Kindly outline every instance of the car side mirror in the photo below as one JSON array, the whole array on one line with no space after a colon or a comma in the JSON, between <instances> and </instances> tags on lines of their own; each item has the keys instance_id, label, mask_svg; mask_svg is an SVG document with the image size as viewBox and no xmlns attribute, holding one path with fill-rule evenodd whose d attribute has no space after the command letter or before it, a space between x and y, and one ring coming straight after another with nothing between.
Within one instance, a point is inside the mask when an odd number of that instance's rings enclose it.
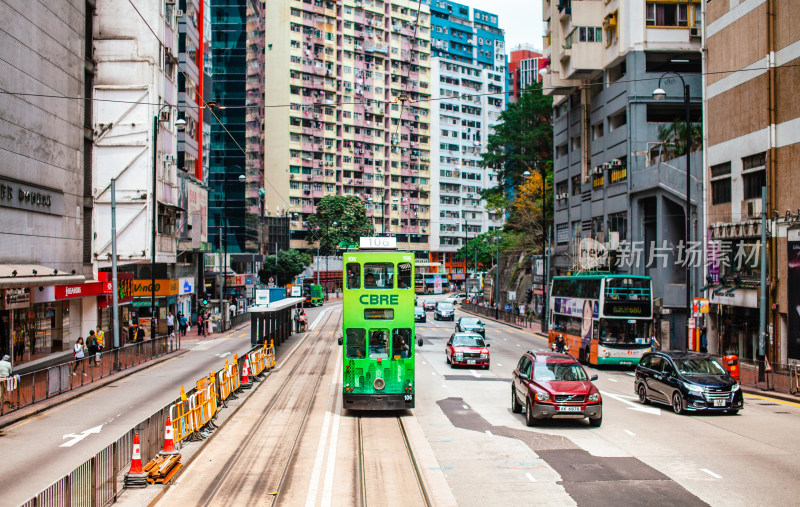
<instances>
[{"instance_id":1,"label":"car side mirror","mask_svg":"<svg viewBox=\"0 0 800 507\"><path fill-rule=\"evenodd\" d=\"M521 380L525 380L525 381L529 380L529 378L527 374L523 373L519 373L519 377Z\"/></svg>"},{"instance_id":2,"label":"car side mirror","mask_svg":"<svg viewBox=\"0 0 800 507\"><path fill-rule=\"evenodd\" d=\"M487 348L491 346L490 344L485 344L485 348L486 346Z\"/></svg>"},{"instance_id":3,"label":"car side mirror","mask_svg":"<svg viewBox=\"0 0 800 507\"><path fill-rule=\"evenodd\" d=\"M590 381L594 381L598 380L598 376L599 375L595 374L590 377Z\"/></svg>"},{"instance_id":4,"label":"car side mirror","mask_svg":"<svg viewBox=\"0 0 800 507\"><path fill-rule=\"evenodd\" d=\"M341 336L339 336L337 340L339 346L343 345L343 337Z\"/></svg>"},{"instance_id":5,"label":"car side mirror","mask_svg":"<svg viewBox=\"0 0 800 507\"><path fill-rule=\"evenodd\" d=\"M420 337L420 339L418 339L417 345L421 347L422 345L423 347L423 341Z\"/></svg>"}]
</instances>

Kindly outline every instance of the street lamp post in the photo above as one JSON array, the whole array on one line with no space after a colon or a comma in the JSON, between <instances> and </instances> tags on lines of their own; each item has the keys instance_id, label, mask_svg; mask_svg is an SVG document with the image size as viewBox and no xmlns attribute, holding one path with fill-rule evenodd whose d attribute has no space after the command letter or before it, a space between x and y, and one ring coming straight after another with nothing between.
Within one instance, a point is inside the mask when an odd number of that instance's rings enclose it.
<instances>
[{"instance_id":1,"label":"street lamp post","mask_svg":"<svg viewBox=\"0 0 800 507\"><path fill-rule=\"evenodd\" d=\"M157 312L155 296L156 290L156 286L155 282L156 278L155 272L156 256L157 228L157 211L158 207L157 194L158 141L158 136L161 120L161 114L165 108L175 107L165 103L159 109L153 119L153 143L152 147L153 151L152 188L152 219L151 242L151 335L151 339L156 338L157 326ZM175 123L176 127L186 125L186 121L179 118Z\"/></svg>"},{"instance_id":2,"label":"street lamp post","mask_svg":"<svg viewBox=\"0 0 800 507\"><path fill-rule=\"evenodd\" d=\"M653 91L652 97L656 100L662 100L666 98L666 92L661 87L662 79L668 74L673 74L679 78L683 86L686 130L685 135L686 191L686 202L685 249L688 249L691 241L691 166L690 159L691 137L690 96L690 88L680 74L676 72L669 72L662 75L659 80L657 89ZM687 349L688 347L688 324L691 317L692 301L691 263L686 262L686 299L687 323Z\"/></svg>"},{"instance_id":3,"label":"street lamp post","mask_svg":"<svg viewBox=\"0 0 800 507\"><path fill-rule=\"evenodd\" d=\"M226 291L227 273L227 257L228 231L229 227L225 224L224 229L224 248L222 252L223 257L222 262L222 275L220 301L219 301L221 325L220 326L220 331L225 331L226 313L224 307L224 299ZM224 215L223 220L228 220L227 178L227 172L223 174L223 202ZM237 179L243 183L246 181L246 175L240 174ZM221 226L221 234L220 243L223 243L222 238L223 231Z\"/></svg>"},{"instance_id":4,"label":"street lamp post","mask_svg":"<svg viewBox=\"0 0 800 507\"><path fill-rule=\"evenodd\" d=\"M495 283L496 287L495 294L495 319L499 318L498 312L499 304L500 291L499 280L499 272L500 268L499 259L499 251L500 247L499 238L499 229L496 228L496 270Z\"/></svg>"}]
</instances>

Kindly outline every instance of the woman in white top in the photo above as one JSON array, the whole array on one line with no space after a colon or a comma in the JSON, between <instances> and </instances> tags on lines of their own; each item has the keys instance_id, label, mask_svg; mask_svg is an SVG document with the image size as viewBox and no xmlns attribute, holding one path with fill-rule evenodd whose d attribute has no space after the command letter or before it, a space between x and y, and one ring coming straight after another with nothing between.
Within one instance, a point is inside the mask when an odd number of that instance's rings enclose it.
<instances>
[{"instance_id":1,"label":"woman in white top","mask_svg":"<svg viewBox=\"0 0 800 507\"><path fill-rule=\"evenodd\" d=\"M83 338L79 337L73 349L75 360L73 368L73 375L76 375L76 371L85 357L86 349ZM82 375L86 376L85 371Z\"/></svg>"}]
</instances>

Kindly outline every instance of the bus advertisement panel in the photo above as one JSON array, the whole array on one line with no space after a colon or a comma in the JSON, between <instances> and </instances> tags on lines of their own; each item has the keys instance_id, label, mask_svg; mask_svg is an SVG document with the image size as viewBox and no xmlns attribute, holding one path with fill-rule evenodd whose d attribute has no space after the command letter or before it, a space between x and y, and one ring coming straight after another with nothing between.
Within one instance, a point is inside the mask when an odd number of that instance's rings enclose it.
<instances>
[{"instance_id":1,"label":"bus advertisement panel","mask_svg":"<svg viewBox=\"0 0 800 507\"><path fill-rule=\"evenodd\" d=\"M553 277L550 294L550 327L549 338L551 345L559 333L563 335L570 353L585 363L594 364L636 365L645 351L649 349L653 329L651 286L650 277L627 275L576 275L563 277Z\"/></svg>"}]
</instances>

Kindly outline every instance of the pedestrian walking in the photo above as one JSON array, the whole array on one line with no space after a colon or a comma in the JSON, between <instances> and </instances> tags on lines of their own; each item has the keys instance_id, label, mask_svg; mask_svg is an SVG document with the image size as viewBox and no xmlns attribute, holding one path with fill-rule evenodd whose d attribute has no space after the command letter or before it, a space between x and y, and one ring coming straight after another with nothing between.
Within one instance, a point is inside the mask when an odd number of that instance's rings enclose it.
<instances>
[{"instance_id":1,"label":"pedestrian walking","mask_svg":"<svg viewBox=\"0 0 800 507\"><path fill-rule=\"evenodd\" d=\"M179 332L180 336L185 337L186 335L188 325L188 321L186 317L186 316L181 313L178 318L179 326Z\"/></svg>"},{"instance_id":2,"label":"pedestrian walking","mask_svg":"<svg viewBox=\"0 0 800 507\"><path fill-rule=\"evenodd\" d=\"M104 331L102 331L101 326L97 324L96 328L95 335L97 342L98 349L98 353L102 353L103 350L105 346L104 339Z\"/></svg>"},{"instance_id":3,"label":"pedestrian walking","mask_svg":"<svg viewBox=\"0 0 800 507\"><path fill-rule=\"evenodd\" d=\"M93 358L97 353L97 342L94 330L90 330L86 340L86 346L88 354L88 357Z\"/></svg>"},{"instance_id":4,"label":"pedestrian walking","mask_svg":"<svg viewBox=\"0 0 800 507\"><path fill-rule=\"evenodd\" d=\"M138 342L143 342L145 338L145 333L144 329L140 326L137 326L136 332L136 336L135 341Z\"/></svg>"},{"instance_id":5,"label":"pedestrian walking","mask_svg":"<svg viewBox=\"0 0 800 507\"><path fill-rule=\"evenodd\" d=\"M654 333L651 335L650 346L650 350L653 351L659 350L661 346Z\"/></svg>"},{"instance_id":6,"label":"pedestrian walking","mask_svg":"<svg viewBox=\"0 0 800 507\"><path fill-rule=\"evenodd\" d=\"M19 325L16 325L13 337L14 358L21 361L23 357L24 351L24 332Z\"/></svg>"},{"instance_id":7,"label":"pedestrian walking","mask_svg":"<svg viewBox=\"0 0 800 507\"><path fill-rule=\"evenodd\" d=\"M168 335L172 335L174 330L174 317L172 313L168 311L167 320Z\"/></svg>"},{"instance_id":8,"label":"pedestrian walking","mask_svg":"<svg viewBox=\"0 0 800 507\"><path fill-rule=\"evenodd\" d=\"M701 328L700 339L700 352L706 353L708 352L707 345L707 331L706 327Z\"/></svg>"},{"instance_id":9,"label":"pedestrian walking","mask_svg":"<svg viewBox=\"0 0 800 507\"><path fill-rule=\"evenodd\" d=\"M72 375L74 376L77 375L76 371L81 364L84 358L86 353L86 349L83 338L79 337L73 348L74 360L75 358ZM85 371L82 375L86 376Z\"/></svg>"},{"instance_id":10,"label":"pedestrian walking","mask_svg":"<svg viewBox=\"0 0 800 507\"><path fill-rule=\"evenodd\" d=\"M300 333L300 318L301 312L299 308L297 308L295 314L294 318L295 326L295 333Z\"/></svg>"},{"instance_id":11,"label":"pedestrian walking","mask_svg":"<svg viewBox=\"0 0 800 507\"><path fill-rule=\"evenodd\" d=\"M202 312L198 314L197 321L197 332L198 336L202 335L203 333L202 329L203 327L203 316Z\"/></svg>"}]
</instances>

